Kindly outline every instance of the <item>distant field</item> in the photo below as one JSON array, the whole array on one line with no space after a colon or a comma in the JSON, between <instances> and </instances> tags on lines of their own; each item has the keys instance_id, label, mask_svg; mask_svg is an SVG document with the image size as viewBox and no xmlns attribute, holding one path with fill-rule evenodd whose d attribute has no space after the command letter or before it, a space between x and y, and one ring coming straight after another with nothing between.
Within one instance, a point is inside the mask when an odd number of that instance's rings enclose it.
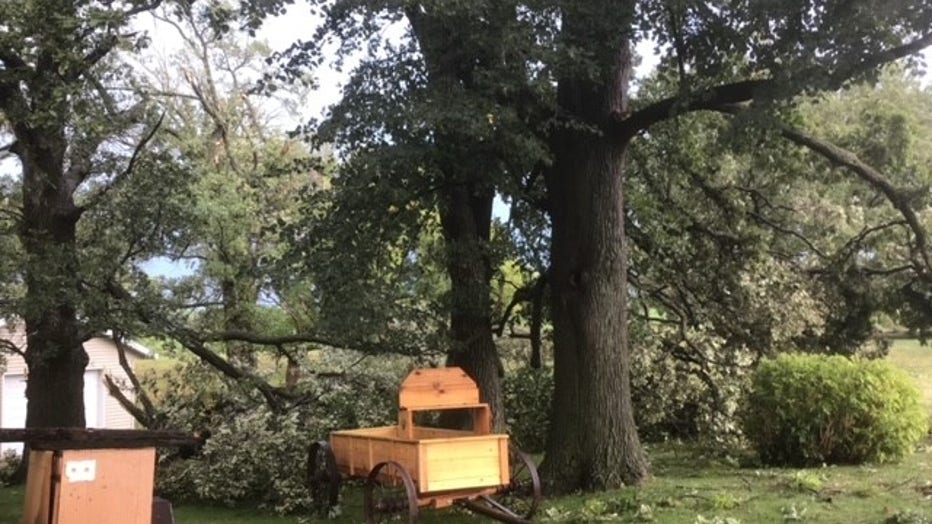
<instances>
[{"instance_id":1,"label":"distant field","mask_svg":"<svg viewBox=\"0 0 932 524\"><path fill-rule=\"evenodd\" d=\"M917 384L922 392L928 412L932 413L932 345L921 346L918 340L913 339L895 340L887 357L890 362L904 370L916 379Z\"/></svg>"}]
</instances>

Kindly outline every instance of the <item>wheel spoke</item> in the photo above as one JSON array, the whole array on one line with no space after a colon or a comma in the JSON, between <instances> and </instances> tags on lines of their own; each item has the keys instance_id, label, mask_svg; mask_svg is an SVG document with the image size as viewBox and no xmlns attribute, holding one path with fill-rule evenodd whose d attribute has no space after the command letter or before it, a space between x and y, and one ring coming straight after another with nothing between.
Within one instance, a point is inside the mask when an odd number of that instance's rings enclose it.
<instances>
[{"instance_id":1,"label":"wheel spoke","mask_svg":"<svg viewBox=\"0 0 932 524\"><path fill-rule=\"evenodd\" d=\"M530 519L536 511L540 498L540 484L536 469L529 457L511 445L509 456L510 478L509 484L502 486L498 492L493 496L495 504L499 509L503 507L516 516L523 519Z\"/></svg>"},{"instance_id":2,"label":"wheel spoke","mask_svg":"<svg viewBox=\"0 0 932 524\"><path fill-rule=\"evenodd\" d=\"M365 508L367 523L386 522L395 518L412 524L417 521L418 511L418 502L414 483L407 471L397 462L389 461L378 464L374 467L368 476L365 493Z\"/></svg>"}]
</instances>

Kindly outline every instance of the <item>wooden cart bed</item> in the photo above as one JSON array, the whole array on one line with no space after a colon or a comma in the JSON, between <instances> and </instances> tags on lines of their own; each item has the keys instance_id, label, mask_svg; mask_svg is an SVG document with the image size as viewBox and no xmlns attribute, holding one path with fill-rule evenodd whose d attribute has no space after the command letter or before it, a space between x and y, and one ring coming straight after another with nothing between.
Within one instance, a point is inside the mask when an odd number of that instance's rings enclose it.
<instances>
[{"instance_id":1,"label":"wooden cart bed","mask_svg":"<svg viewBox=\"0 0 932 524\"><path fill-rule=\"evenodd\" d=\"M330 443L338 468L342 474L354 477L365 477L378 463L394 460L408 471L415 483L419 494L442 492L467 488L479 488L505 485L509 483L508 436L503 434L476 435L472 432L418 427L414 429L414 438L410 438L397 426L338 431L331 433Z\"/></svg>"}]
</instances>

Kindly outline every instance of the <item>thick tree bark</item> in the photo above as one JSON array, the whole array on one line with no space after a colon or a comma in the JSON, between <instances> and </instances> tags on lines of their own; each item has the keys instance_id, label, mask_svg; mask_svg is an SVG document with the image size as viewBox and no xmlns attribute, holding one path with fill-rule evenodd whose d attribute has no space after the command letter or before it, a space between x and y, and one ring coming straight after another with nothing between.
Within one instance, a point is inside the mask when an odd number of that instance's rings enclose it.
<instances>
[{"instance_id":1,"label":"thick tree bark","mask_svg":"<svg viewBox=\"0 0 932 524\"><path fill-rule=\"evenodd\" d=\"M448 255L447 269L451 282L452 307L451 318L452 345L447 361L448 365L462 367L479 385L481 400L489 404L492 411L494 430L504 430L505 424L501 380L502 367L493 337L490 297L492 269L487 248L490 235L493 194L491 189L483 189L471 184L455 186L447 192L441 213L441 218Z\"/></svg>"},{"instance_id":2,"label":"thick tree bark","mask_svg":"<svg viewBox=\"0 0 932 524\"><path fill-rule=\"evenodd\" d=\"M501 377L503 370L493 336L490 281L493 274L488 246L491 232L491 214L494 195L493 184L478 180L488 180L489 173L481 172L485 165L469 165L473 147L480 147L475 138L456 129L437 129L436 146L445 187L441 194L440 214L448 256L447 270L451 283L451 331L453 339L446 364L462 367L478 384L482 401L489 404L493 414L493 428L498 431L505 430L505 421ZM423 52L429 75L430 89L442 100L454 100L462 93L458 90L471 88L478 56L466 56L461 42L451 28L458 27L455 18L444 18L412 6L406 13ZM454 422L446 419L445 424Z\"/></svg>"},{"instance_id":3,"label":"thick tree bark","mask_svg":"<svg viewBox=\"0 0 932 524\"><path fill-rule=\"evenodd\" d=\"M541 369L543 364L542 346L543 308L547 281L545 276L541 275L535 284L532 292L531 309L530 333L531 353L528 366L533 369Z\"/></svg>"},{"instance_id":4,"label":"thick tree bark","mask_svg":"<svg viewBox=\"0 0 932 524\"><path fill-rule=\"evenodd\" d=\"M24 442L32 445L33 449L54 450L79 449L128 449L148 447L181 447L196 446L203 443L204 438L196 434L191 434L177 431L159 430L111 429L92 429L56 428L52 429L35 428L31 429L0 429L0 442Z\"/></svg>"},{"instance_id":5,"label":"thick tree bark","mask_svg":"<svg viewBox=\"0 0 932 524\"><path fill-rule=\"evenodd\" d=\"M555 387L551 427L543 472L546 484L555 493L581 489L610 489L642 482L649 477L649 468L634 422L630 382L630 355L627 336L627 281L623 202L625 153L630 139L600 132L613 114L625 112L628 82L634 63L626 41L600 65L611 71L601 80L587 79L578 74L559 80L558 99L561 113L592 126L591 130L572 124L555 133L552 149L556 160L547 180L552 216L552 268L550 276L554 330ZM586 31L587 24L566 15L563 29L571 38L575 31ZM598 50L593 53L597 60L606 52Z\"/></svg>"},{"instance_id":6,"label":"thick tree bark","mask_svg":"<svg viewBox=\"0 0 932 524\"><path fill-rule=\"evenodd\" d=\"M86 423L83 399L83 377L88 358L83 346L76 305L80 293L76 236L76 226L81 213L74 203L72 192L75 185L65 174L62 160L65 153L63 133L39 133L20 129L18 151L23 167L23 213L20 231L21 242L28 257L25 272L26 296L24 316L27 338L25 358L28 369L26 427L84 427Z\"/></svg>"}]
</instances>

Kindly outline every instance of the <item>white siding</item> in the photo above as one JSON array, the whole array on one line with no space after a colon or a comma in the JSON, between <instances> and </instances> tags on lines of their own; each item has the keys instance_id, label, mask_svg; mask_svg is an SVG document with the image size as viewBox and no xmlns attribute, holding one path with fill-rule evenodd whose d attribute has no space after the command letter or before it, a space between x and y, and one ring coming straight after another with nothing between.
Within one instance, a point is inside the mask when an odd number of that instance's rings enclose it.
<instances>
[{"instance_id":1,"label":"white siding","mask_svg":"<svg viewBox=\"0 0 932 524\"><path fill-rule=\"evenodd\" d=\"M100 370L98 389L102 396L102 405L98 404L100 408L100 427L115 429L131 429L135 427L135 419L121 407L118 401L110 395L103 380L104 375L110 375L116 383L120 385L125 395L132 400L134 396L126 374L120 365L118 351L112 339L105 337L95 337L85 342L84 346L89 358L87 370ZM3 372L4 375L26 375L26 365L21 356L5 353L6 368ZM25 346L25 337L22 330L15 330L11 333L7 327L0 327L0 338L9 340L23 350ZM131 368L142 357L134 351L128 351L126 356ZM0 408L3 404L2 388L0 388Z\"/></svg>"},{"instance_id":2,"label":"white siding","mask_svg":"<svg viewBox=\"0 0 932 524\"><path fill-rule=\"evenodd\" d=\"M109 338L99 337L91 339L84 343L84 347L89 357L88 369L100 369L103 373L100 380L103 380L103 375L110 375L116 383L120 385L125 395L133 401L134 397L127 375L120 366L118 353L115 343ZM131 415L122 408L117 400L108 393L104 383L99 386L104 394L104 399L102 427L114 429L131 429L135 427L135 421ZM135 352L127 352L127 360L132 368L139 357Z\"/></svg>"}]
</instances>

